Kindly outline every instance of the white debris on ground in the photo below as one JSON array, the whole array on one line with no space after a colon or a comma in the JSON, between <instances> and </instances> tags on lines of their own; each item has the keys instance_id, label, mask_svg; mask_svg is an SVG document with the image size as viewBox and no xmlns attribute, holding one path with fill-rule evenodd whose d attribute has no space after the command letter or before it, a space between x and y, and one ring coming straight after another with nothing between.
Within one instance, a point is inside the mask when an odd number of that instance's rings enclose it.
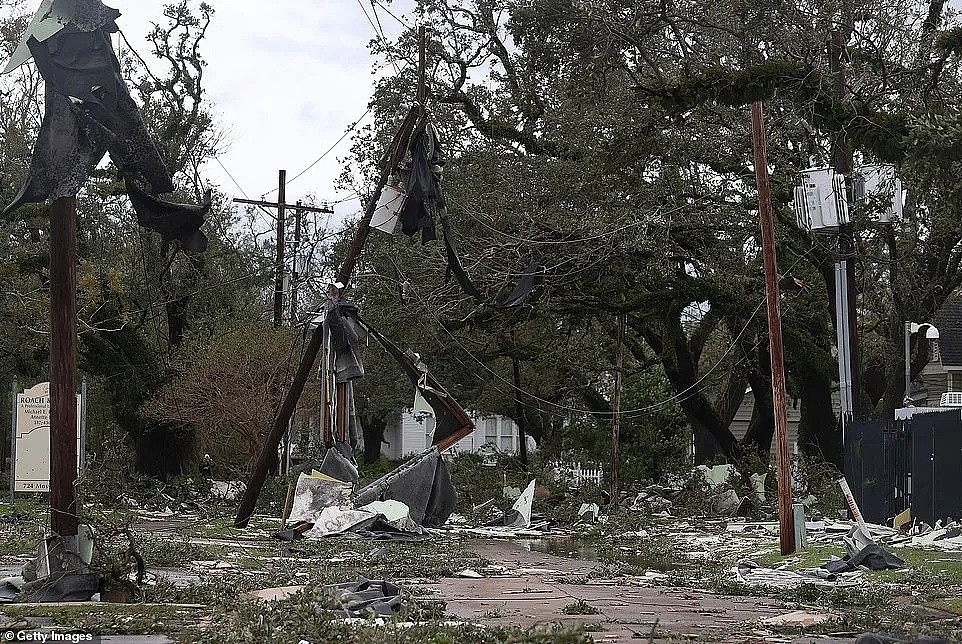
<instances>
[{"instance_id":1,"label":"white debris on ground","mask_svg":"<svg viewBox=\"0 0 962 644\"><path fill-rule=\"evenodd\" d=\"M962 552L962 526L957 522L952 522L944 527L938 524L934 529L921 523L905 533L891 527L868 523L865 526L872 539L880 545L895 547L905 547L950 552ZM806 521L809 542L819 544L844 543L845 538L858 526L856 521L833 520ZM752 522L732 521L727 524L727 532L743 536L778 537L778 522Z\"/></svg>"}]
</instances>

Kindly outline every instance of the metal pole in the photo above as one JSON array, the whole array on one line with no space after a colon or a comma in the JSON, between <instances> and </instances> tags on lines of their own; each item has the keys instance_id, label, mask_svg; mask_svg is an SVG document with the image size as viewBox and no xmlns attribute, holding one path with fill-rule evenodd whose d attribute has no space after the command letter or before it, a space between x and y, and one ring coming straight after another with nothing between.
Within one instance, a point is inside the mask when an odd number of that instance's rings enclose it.
<instances>
[{"instance_id":1,"label":"metal pole","mask_svg":"<svg viewBox=\"0 0 962 644\"><path fill-rule=\"evenodd\" d=\"M77 476L77 426L76 383L77 339L76 291L76 197L55 199L50 210L50 225L51 367L50 408L51 476L50 483L51 531L69 541L78 535L77 507L74 487Z\"/></svg>"},{"instance_id":2,"label":"metal pole","mask_svg":"<svg viewBox=\"0 0 962 644\"><path fill-rule=\"evenodd\" d=\"M854 234L851 223L844 223L839 225L839 240L841 259L844 265L844 308L836 311L836 325L847 327L846 355L851 408L850 415L855 418L861 417L861 375L857 304L855 255L857 251ZM855 160L844 129L835 136L832 147L833 169L845 177L846 192L845 196L850 219L854 210L854 187L852 181ZM845 100L849 92L847 87L846 70L843 64L847 58L847 34L840 29L833 29L829 35L829 55L830 69L834 76L834 89L839 100Z\"/></svg>"},{"instance_id":3,"label":"metal pole","mask_svg":"<svg viewBox=\"0 0 962 644\"><path fill-rule=\"evenodd\" d=\"M762 103L754 102L751 109L753 130L754 158L759 197L759 210L765 274L772 375L773 403L775 419L779 507L780 542L782 555L786 556L795 552L794 521L789 454L786 394L784 374L779 292L773 219L767 162L766 146Z\"/></svg>"},{"instance_id":4,"label":"metal pole","mask_svg":"<svg viewBox=\"0 0 962 644\"><path fill-rule=\"evenodd\" d=\"M851 370L850 327L844 321L843 312L848 310L847 262L840 260L835 263L836 275L835 283L836 299L836 325L841 412L843 424L854 412L854 404L853 383Z\"/></svg>"},{"instance_id":5,"label":"metal pole","mask_svg":"<svg viewBox=\"0 0 962 644\"><path fill-rule=\"evenodd\" d=\"M286 234L285 219L286 175L286 170L280 170L278 178L278 212L276 230L275 286L273 320L274 327L280 327L283 321L284 297L284 278L286 269L285 254L285 238Z\"/></svg>"},{"instance_id":6,"label":"metal pole","mask_svg":"<svg viewBox=\"0 0 962 644\"><path fill-rule=\"evenodd\" d=\"M17 417L19 386L18 382L15 378L12 385L11 420L11 445L9 474L10 502L11 506L15 503L16 459L16 451Z\"/></svg>"},{"instance_id":7,"label":"metal pole","mask_svg":"<svg viewBox=\"0 0 962 644\"><path fill-rule=\"evenodd\" d=\"M620 455L621 400L622 396L624 341L627 314L620 314L617 338L615 377L612 408L613 406L611 456L610 503L613 508L618 505L619 491Z\"/></svg>"},{"instance_id":8,"label":"metal pole","mask_svg":"<svg viewBox=\"0 0 962 644\"><path fill-rule=\"evenodd\" d=\"M81 384L80 429L80 442L79 467L81 472L85 471L86 461L87 433L87 404L88 388L87 381L84 379Z\"/></svg>"},{"instance_id":9,"label":"metal pole","mask_svg":"<svg viewBox=\"0 0 962 644\"><path fill-rule=\"evenodd\" d=\"M911 400L911 355L910 351L911 337L911 322L907 321L904 324L904 352L905 374L905 392L903 404L908 405Z\"/></svg>"}]
</instances>

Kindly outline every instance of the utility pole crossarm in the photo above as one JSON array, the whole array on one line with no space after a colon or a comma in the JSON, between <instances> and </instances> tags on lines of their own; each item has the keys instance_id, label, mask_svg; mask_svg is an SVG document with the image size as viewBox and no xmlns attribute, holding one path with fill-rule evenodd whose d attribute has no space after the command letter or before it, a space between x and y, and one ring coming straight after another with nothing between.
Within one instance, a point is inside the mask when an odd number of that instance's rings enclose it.
<instances>
[{"instance_id":1,"label":"utility pole crossarm","mask_svg":"<svg viewBox=\"0 0 962 644\"><path fill-rule=\"evenodd\" d=\"M329 205L323 205L318 207L312 206L306 206L302 205L292 206L292 204L283 204L284 208L288 208L292 207L303 212L308 212L324 214L334 214L334 209ZM234 198L232 202L236 203L259 206L267 208L276 209L283 205L277 202L260 201L248 199Z\"/></svg>"}]
</instances>

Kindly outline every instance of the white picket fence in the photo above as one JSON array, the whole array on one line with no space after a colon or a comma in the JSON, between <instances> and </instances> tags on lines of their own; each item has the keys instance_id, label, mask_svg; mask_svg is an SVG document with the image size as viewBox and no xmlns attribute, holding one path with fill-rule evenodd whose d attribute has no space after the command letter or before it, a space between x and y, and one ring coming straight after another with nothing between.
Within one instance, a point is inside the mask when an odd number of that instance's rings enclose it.
<instances>
[{"instance_id":1,"label":"white picket fence","mask_svg":"<svg viewBox=\"0 0 962 644\"><path fill-rule=\"evenodd\" d=\"M603 469L594 465L585 465L580 462L568 463L564 463L560 461L554 461L551 465L556 481L564 483L570 487L577 488L590 484L599 486L602 484L604 473Z\"/></svg>"}]
</instances>

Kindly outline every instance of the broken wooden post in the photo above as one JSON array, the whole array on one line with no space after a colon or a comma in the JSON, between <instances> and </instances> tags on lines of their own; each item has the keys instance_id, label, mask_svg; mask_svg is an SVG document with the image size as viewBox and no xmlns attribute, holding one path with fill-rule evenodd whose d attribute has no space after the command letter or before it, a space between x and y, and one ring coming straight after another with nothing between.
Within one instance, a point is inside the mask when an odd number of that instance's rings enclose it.
<instances>
[{"instance_id":1,"label":"broken wooden post","mask_svg":"<svg viewBox=\"0 0 962 644\"><path fill-rule=\"evenodd\" d=\"M759 198L759 212L766 287L766 294L770 340L770 349L776 443L776 453L781 555L785 556L795 552L794 515L792 504L792 489L788 442L788 431L780 307L780 296L776 260L775 242L762 103L754 102L751 108L753 134L754 160Z\"/></svg>"}]
</instances>

